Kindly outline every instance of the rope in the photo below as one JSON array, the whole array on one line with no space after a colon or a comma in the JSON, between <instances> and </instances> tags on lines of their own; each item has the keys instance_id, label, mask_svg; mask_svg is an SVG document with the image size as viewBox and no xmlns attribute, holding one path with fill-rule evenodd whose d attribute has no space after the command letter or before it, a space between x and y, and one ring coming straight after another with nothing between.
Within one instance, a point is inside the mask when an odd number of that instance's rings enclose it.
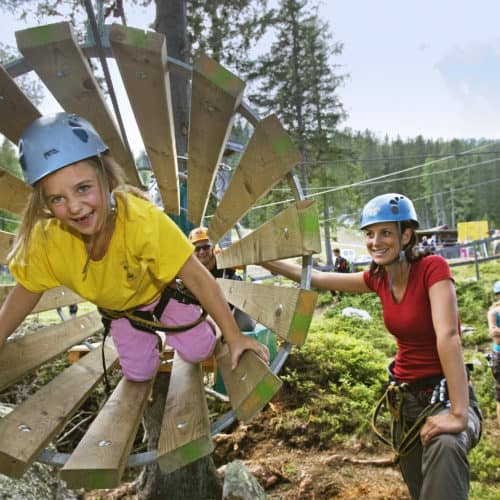
<instances>
[{"instance_id":1,"label":"rope","mask_svg":"<svg viewBox=\"0 0 500 500\"><path fill-rule=\"evenodd\" d=\"M438 401L427 406L420 412L415 421L408 429L402 410L404 401L404 392L408 385L404 384L399 385L395 382L391 381L386 390L376 405L372 414L371 425L373 431L378 438L385 444L391 447L394 454L393 459L394 463L398 463L400 458L410 453L417 442L420 430L428 416L437 414L441 409L445 408L445 402ZM384 436L377 426L377 422L381 409L385 407L388 410L391 416L390 437ZM401 435L398 435L398 425L401 430Z\"/></svg>"}]
</instances>

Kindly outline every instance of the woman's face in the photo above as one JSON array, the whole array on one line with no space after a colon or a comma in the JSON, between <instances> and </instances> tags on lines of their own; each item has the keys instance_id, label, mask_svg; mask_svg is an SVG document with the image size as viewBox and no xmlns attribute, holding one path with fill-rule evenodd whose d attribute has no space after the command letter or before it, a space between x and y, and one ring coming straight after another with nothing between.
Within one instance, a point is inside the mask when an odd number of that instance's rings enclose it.
<instances>
[{"instance_id":1,"label":"woman's face","mask_svg":"<svg viewBox=\"0 0 500 500\"><path fill-rule=\"evenodd\" d=\"M371 257L376 264L384 266L390 264L398 259L401 245L397 222L382 222L371 225L364 229L366 247ZM411 237L411 230L407 229L403 232L402 239L403 246L408 243Z\"/></svg>"},{"instance_id":2,"label":"woman's face","mask_svg":"<svg viewBox=\"0 0 500 500\"><path fill-rule=\"evenodd\" d=\"M42 190L48 207L54 216L68 226L76 230L85 236L91 236L98 232L105 218L106 206L103 201L97 171L93 163L84 160L63 168L47 176L41 180Z\"/></svg>"}]
</instances>

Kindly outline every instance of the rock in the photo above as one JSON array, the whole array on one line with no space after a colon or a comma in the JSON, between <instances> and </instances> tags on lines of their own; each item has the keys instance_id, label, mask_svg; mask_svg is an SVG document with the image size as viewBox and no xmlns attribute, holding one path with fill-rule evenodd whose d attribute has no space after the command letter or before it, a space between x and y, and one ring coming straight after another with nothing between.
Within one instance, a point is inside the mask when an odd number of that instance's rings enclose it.
<instances>
[{"instance_id":1,"label":"rock","mask_svg":"<svg viewBox=\"0 0 500 500\"><path fill-rule=\"evenodd\" d=\"M342 315L345 316L351 316L358 317L364 320L370 321L372 318L370 314L366 311L361 309L351 307L347 307L342 310Z\"/></svg>"},{"instance_id":2,"label":"rock","mask_svg":"<svg viewBox=\"0 0 500 500\"><path fill-rule=\"evenodd\" d=\"M50 466L39 463L34 463L20 479L14 479L0 474L0 499L13 500L77 500L77 495L72 491L67 489L65 483L58 479L57 470Z\"/></svg>"},{"instance_id":3,"label":"rock","mask_svg":"<svg viewBox=\"0 0 500 500\"><path fill-rule=\"evenodd\" d=\"M250 472L242 461L236 460L226 465L225 470L225 475L223 489L223 500L264 500L268 497L259 483L256 479Z\"/></svg>"}]
</instances>

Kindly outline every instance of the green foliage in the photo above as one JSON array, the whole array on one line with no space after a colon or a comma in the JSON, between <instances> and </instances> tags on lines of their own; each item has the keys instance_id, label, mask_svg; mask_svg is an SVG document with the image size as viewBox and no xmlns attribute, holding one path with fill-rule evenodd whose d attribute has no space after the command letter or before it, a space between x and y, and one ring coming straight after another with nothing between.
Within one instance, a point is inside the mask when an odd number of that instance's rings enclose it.
<instances>
[{"instance_id":1,"label":"green foliage","mask_svg":"<svg viewBox=\"0 0 500 500\"><path fill-rule=\"evenodd\" d=\"M292 396L293 406L290 414L274 422L278 432L291 441L298 441L306 445L328 446L333 441L339 441L345 433L361 433L367 430L368 421L365 416L369 414L373 402L385 379L384 367L386 363L385 355L365 341L357 339L343 332L333 332L327 320L320 323L313 322L308 342L288 360L282 377L285 383L283 397ZM307 435L301 431L307 423Z\"/></svg>"},{"instance_id":2,"label":"green foliage","mask_svg":"<svg viewBox=\"0 0 500 500\"><path fill-rule=\"evenodd\" d=\"M500 456L498 452L498 443L495 443L490 440L483 438L477 446L470 452L468 456L471 467L471 479L483 482L497 483L500 482Z\"/></svg>"},{"instance_id":3,"label":"green foliage","mask_svg":"<svg viewBox=\"0 0 500 500\"><path fill-rule=\"evenodd\" d=\"M459 282L457 285L457 298L462 322L465 324L476 323L479 317L483 324L486 320L486 311L490 305L489 294L485 293L484 282L468 281L466 282Z\"/></svg>"}]
</instances>

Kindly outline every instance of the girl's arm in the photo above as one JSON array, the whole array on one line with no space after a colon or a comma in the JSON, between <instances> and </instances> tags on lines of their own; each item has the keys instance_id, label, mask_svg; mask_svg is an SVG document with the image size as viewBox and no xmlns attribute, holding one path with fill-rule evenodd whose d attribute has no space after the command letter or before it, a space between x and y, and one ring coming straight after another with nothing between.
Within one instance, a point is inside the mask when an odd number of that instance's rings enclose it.
<instances>
[{"instance_id":1,"label":"girl's arm","mask_svg":"<svg viewBox=\"0 0 500 500\"><path fill-rule=\"evenodd\" d=\"M447 382L448 394L451 404L450 413L445 415L439 415L428 417L421 431L421 438L424 445L433 437L442 433L459 433L466 428L468 417L469 395L468 383L463 356L460 336L458 330L458 308L454 286L451 280L444 280L436 283L429 288L429 295L432 312L433 323L436 334L437 349L443 371Z\"/></svg>"},{"instance_id":2,"label":"girl's arm","mask_svg":"<svg viewBox=\"0 0 500 500\"><path fill-rule=\"evenodd\" d=\"M14 331L32 310L40 299L42 293L35 293L31 292L18 283L17 283L7 296L0 309L0 349L3 345L7 337L14 332Z\"/></svg>"},{"instance_id":3,"label":"girl's arm","mask_svg":"<svg viewBox=\"0 0 500 500\"><path fill-rule=\"evenodd\" d=\"M372 291L367 286L363 277L363 272L349 273L323 272L313 269L311 275L311 286L315 288L348 292L353 293L364 293ZM270 262L260 263L263 267L269 270L273 273L281 275L300 283L302 270L300 266L288 261L280 260Z\"/></svg>"},{"instance_id":4,"label":"girl's arm","mask_svg":"<svg viewBox=\"0 0 500 500\"><path fill-rule=\"evenodd\" d=\"M190 291L194 293L210 316L213 318L221 330L223 337L230 347L232 363L232 369L236 368L240 356L245 350L250 349L254 351L267 363L269 362L269 351L267 347L251 337L243 335L240 331L231 312L226 299L216 281L204 266L200 263L196 257L192 255L186 262L179 272L179 276Z\"/></svg>"}]
</instances>

